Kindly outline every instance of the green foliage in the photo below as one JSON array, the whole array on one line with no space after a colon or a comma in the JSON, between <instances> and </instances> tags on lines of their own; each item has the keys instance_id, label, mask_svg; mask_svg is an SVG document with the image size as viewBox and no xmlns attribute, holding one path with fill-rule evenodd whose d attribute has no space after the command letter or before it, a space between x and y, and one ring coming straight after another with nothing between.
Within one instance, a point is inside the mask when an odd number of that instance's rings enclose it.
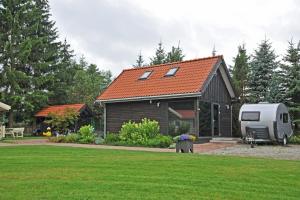
<instances>
[{"instance_id":1,"label":"green foliage","mask_svg":"<svg viewBox=\"0 0 300 200\"><path fill-rule=\"evenodd\" d=\"M173 142L172 138L170 136L162 135L158 135L153 138L149 139L147 142L147 146L151 147L155 147L166 148L170 146Z\"/></svg>"},{"instance_id":2,"label":"green foliage","mask_svg":"<svg viewBox=\"0 0 300 200\"><path fill-rule=\"evenodd\" d=\"M242 104L246 102L247 90L247 88L249 84L249 57L246 50L244 43L243 45L239 46L238 47L238 53L236 57L234 59L234 65L232 69L232 80L235 91L236 97L240 99L240 101Z\"/></svg>"},{"instance_id":3,"label":"green foliage","mask_svg":"<svg viewBox=\"0 0 300 200\"><path fill-rule=\"evenodd\" d=\"M144 60L141 52L140 52L136 61L136 64L133 66L136 68L145 66L144 65Z\"/></svg>"},{"instance_id":4,"label":"green foliage","mask_svg":"<svg viewBox=\"0 0 300 200\"><path fill-rule=\"evenodd\" d=\"M95 65L89 65L81 60L78 64L73 57L73 52L66 40L63 42L58 41L58 34L55 26L55 22L50 19L50 9L48 1L29 0L25 1L17 0L13 1L9 0L2 0L0 3L0 84L1 91L0 96L1 101L13 106L9 113L9 125L13 127L13 121L29 123L33 122L33 115L39 110L49 104L86 103L92 108L92 103L102 90L107 86L111 79L111 73L108 71L99 71Z\"/></svg>"},{"instance_id":5,"label":"green foliage","mask_svg":"<svg viewBox=\"0 0 300 200\"><path fill-rule=\"evenodd\" d=\"M179 43L177 47L172 46L172 47L170 52L166 53L164 49L161 40L158 44L158 48L156 49L155 56L149 59L151 60L150 65L156 65L173 62L182 61L185 55L184 55L182 50L179 45Z\"/></svg>"},{"instance_id":6,"label":"green foliage","mask_svg":"<svg viewBox=\"0 0 300 200\"><path fill-rule=\"evenodd\" d=\"M81 127L78 133L74 133L63 136L53 137L49 139L51 142L60 143L75 143L90 144L95 143L95 139L96 139L94 132L94 128L90 125L86 125Z\"/></svg>"},{"instance_id":7,"label":"green foliage","mask_svg":"<svg viewBox=\"0 0 300 200\"><path fill-rule=\"evenodd\" d=\"M56 129L60 134L65 134L70 126L74 125L78 118L79 113L73 109L71 108L65 108L65 110L61 113L49 113L48 118L50 119L46 120L45 119L45 123L49 124L52 128Z\"/></svg>"},{"instance_id":8,"label":"green foliage","mask_svg":"<svg viewBox=\"0 0 300 200\"><path fill-rule=\"evenodd\" d=\"M79 133L80 138L78 142L81 143L85 144L94 143L95 139L94 128L90 125L84 125L86 126L82 126L79 130L78 135Z\"/></svg>"},{"instance_id":9,"label":"green foliage","mask_svg":"<svg viewBox=\"0 0 300 200\"><path fill-rule=\"evenodd\" d=\"M94 130L93 126L89 125L86 125L82 126L79 130L79 134L83 137L90 136L94 135Z\"/></svg>"},{"instance_id":10,"label":"green foliage","mask_svg":"<svg viewBox=\"0 0 300 200\"><path fill-rule=\"evenodd\" d=\"M120 141L120 138L118 133L108 133L105 138L105 143L109 144L113 144Z\"/></svg>"},{"instance_id":11,"label":"green foliage","mask_svg":"<svg viewBox=\"0 0 300 200\"><path fill-rule=\"evenodd\" d=\"M158 48L156 49L155 56L152 58L150 58L151 62L150 61L150 65L156 65L165 63L166 59L166 54L164 49L162 45L162 44L161 40L158 44Z\"/></svg>"},{"instance_id":12,"label":"green foliage","mask_svg":"<svg viewBox=\"0 0 300 200\"><path fill-rule=\"evenodd\" d=\"M284 64L281 65L282 75L282 84L284 84L285 88L284 94L285 96L285 103L289 106L289 110L292 117L293 121L296 125L296 130L300 131L300 46L299 44L297 48L291 39L288 47L287 52L283 59L284 63Z\"/></svg>"},{"instance_id":13,"label":"green foliage","mask_svg":"<svg viewBox=\"0 0 300 200\"><path fill-rule=\"evenodd\" d=\"M120 136L119 136L122 141L126 141L130 142L134 144L144 144L146 143L148 139L153 138L159 134L159 126L158 122L153 120L148 119L144 118L140 123L131 122L131 121L123 124L121 129L120 132Z\"/></svg>"},{"instance_id":14,"label":"green foliage","mask_svg":"<svg viewBox=\"0 0 300 200\"><path fill-rule=\"evenodd\" d=\"M180 61L182 61L184 57L182 50L178 44L178 47L174 47L173 45L171 51L167 53L166 61L164 62L168 63Z\"/></svg>"},{"instance_id":15,"label":"green foliage","mask_svg":"<svg viewBox=\"0 0 300 200\"><path fill-rule=\"evenodd\" d=\"M269 94L272 77L275 74L273 73L278 66L278 62L276 60L277 56L272 48L272 44L266 39L260 43L258 48L255 52L251 61L250 66L249 82L250 94L250 101L256 103L262 101L267 101L272 98Z\"/></svg>"},{"instance_id":16,"label":"green foliage","mask_svg":"<svg viewBox=\"0 0 300 200\"><path fill-rule=\"evenodd\" d=\"M117 145L132 146L137 146L160 147L169 147L172 142L172 138L169 136L164 136L160 134L159 129L159 125L157 121L151 120L145 118L139 123L129 121L129 122L123 124L119 134L114 133L110 133L106 135L105 142L107 144Z\"/></svg>"},{"instance_id":17,"label":"green foliage","mask_svg":"<svg viewBox=\"0 0 300 200\"><path fill-rule=\"evenodd\" d=\"M294 135L289 138L289 143L296 144L300 144L300 135Z\"/></svg>"}]
</instances>

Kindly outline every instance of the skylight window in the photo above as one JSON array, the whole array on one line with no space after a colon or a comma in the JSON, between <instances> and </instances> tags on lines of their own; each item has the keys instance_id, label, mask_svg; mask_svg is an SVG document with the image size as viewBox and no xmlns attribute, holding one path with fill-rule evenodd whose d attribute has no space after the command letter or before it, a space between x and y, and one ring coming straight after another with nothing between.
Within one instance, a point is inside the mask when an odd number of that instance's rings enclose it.
<instances>
[{"instance_id":1,"label":"skylight window","mask_svg":"<svg viewBox=\"0 0 300 200\"><path fill-rule=\"evenodd\" d=\"M147 71L145 72L141 75L139 79L141 80L145 80L146 79L151 75L152 71Z\"/></svg>"},{"instance_id":2,"label":"skylight window","mask_svg":"<svg viewBox=\"0 0 300 200\"><path fill-rule=\"evenodd\" d=\"M165 75L166 76L174 76L178 70L180 68L178 67L174 67L170 69L169 70Z\"/></svg>"}]
</instances>

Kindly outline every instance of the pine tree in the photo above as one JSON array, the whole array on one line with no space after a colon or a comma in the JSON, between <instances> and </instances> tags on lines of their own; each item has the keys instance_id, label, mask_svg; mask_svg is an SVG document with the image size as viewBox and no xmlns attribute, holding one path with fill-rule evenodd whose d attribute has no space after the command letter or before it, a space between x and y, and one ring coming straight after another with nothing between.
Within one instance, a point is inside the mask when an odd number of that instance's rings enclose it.
<instances>
[{"instance_id":1,"label":"pine tree","mask_svg":"<svg viewBox=\"0 0 300 200\"><path fill-rule=\"evenodd\" d=\"M133 66L136 68L144 66L144 61L141 51L140 52L138 55L138 59L137 57L136 64Z\"/></svg>"},{"instance_id":2,"label":"pine tree","mask_svg":"<svg viewBox=\"0 0 300 200\"><path fill-rule=\"evenodd\" d=\"M155 56L152 58L150 58L151 62L150 61L150 65L155 65L162 64L166 62L166 54L164 49L162 45L162 44L161 40L158 44L158 48L156 50Z\"/></svg>"},{"instance_id":3,"label":"pine tree","mask_svg":"<svg viewBox=\"0 0 300 200\"><path fill-rule=\"evenodd\" d=\"M269 94L270 88L270 84L275 70L278 66L278 62L276 60L277 57L274 51L270 42L266 39L259 44L259 45L253 56L253 58L250 64L249 82L250 94L250 101L252 102L267 101L267 98Z\"/></svg>"},{"instance_id":4,"label":"pine tree","mask_svg":"<svg viewBox=\"0 0 300 200\"><path fill-rule=\"evenodd\" d=\"M17 118L26 122L30 121L35 112L47 103L48 99L49 88L52 84L55 77L53 72L57 67L59 42L56 41L58 36L53 22L49 19L49 6L47 1L41 0L29 0L25 1L19 0L2 0L0 3L0 30L0 65L2 65L1 76L2 81L0 86L3 90L3 101L11 105L13 109L9 112L9 125L12 126L14 112L17 116Z\"/></svg>"},{"instance_id":5,"label":"pine tree","mask_svg":"<svg viewBox=\"0 0 300 200\"><path fill-rule=\"evenodd\" d=\"M289 107L290 112L293 118L296 123L296 128L300 128L300 73L300 41L297 48L291 39L289 43L289 48L288 46L287 52L283 59L284 63L281 67L283 72L284 81L283 82L286 89L284 94L285 94L286 103Z\"/></svg>"},{"instance_id":6,"label":"pine tree","mask_svg":"<svg viewBox=\"0 0 300 200\"><path fill-rule=\"evenodd\" d=\"M173 45L171 51L167 53L167 56L165 62L169 63L173 62L182 61L184 57L183 52L182 54L182 50L178 44L178 47L174 47Z\"/></svg>"},{"instance_id":7,"label":"pine tree","mask_svg":"<svg viewBox=\"0 0 300 200\"><path fill-rule=\"evenodd\" d=\"M240 101L242 104L246 102L247 102L247 89L249 86L249 57L247 54L244 43L243 45L242 45L238 47L238 53L237 55L234 59L234 65L232 71L232 76L233 84L235 89L236 95L240 100Z\"/></svg>"},{"instance_id":8,"label":"pine tree","mask_svg":"<svg viewBox=\"0 0 300 200\"><path fill-rule=\"evenodd\" d=\"M272 103L278 103L280 102L285 103L285 98L284 94L285 90L284 84L283 84L285 80L283 74L281 70L276 70L278 71L274 71L269 85L269 89L267 93L266 101Z\"/></svg>"},{"instance_id":9,"label":"pine tree","mask_svg":"<svg viewBox=\"0 0 300 200\"><path fill-rule=\"evenodd\" d=\"M249 57L247 54L246 49L244 44L240 46L238 46L238 52L237 56L233 59L234 65L231 71L231 73L233 84L235 90L236 96L239 100L239 102L235 103L233 106L233 131L236 135L234 136L239 136L241 135L240 130L240 125L238 121L238 117L240 108L243 104L247 102L247 90L249 83Z\"/></svg>"}]
</instances>

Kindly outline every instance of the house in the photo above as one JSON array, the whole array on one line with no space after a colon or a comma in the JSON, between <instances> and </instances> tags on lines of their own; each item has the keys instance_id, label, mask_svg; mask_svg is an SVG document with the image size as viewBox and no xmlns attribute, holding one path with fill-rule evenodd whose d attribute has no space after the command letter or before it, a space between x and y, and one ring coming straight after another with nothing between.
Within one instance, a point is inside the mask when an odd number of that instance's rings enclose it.
<instances>
[{"instance_id":1,"label":"house","mask_svg":"<svg viewBox=\"0 0 300 200\"><path fill-rule=\"evenodd\" d=\"M139 121L143 118L147 118L157 120L160 125L160 130L162 134L168 134L170 129L170 125L174 124L174 120L178 121L182 120L189 121L190 126L188 132L192 132L199 136L217 136L228 137L232 136L232 103L235 98L235 95L228 70L222 55L212 57L202 58L184 61L124 70L122 72L97 99L104 107L104 134L110 132L114 133L119 131L123 123L130 120L135 121Z\"/></svg>"},{"instance_id":2,"label":"house","mask_svg":"<svg viewBox=\"0 0 300 200\"><path fill-rule=\"evenodd\" d=\"M43 108L35 114L36 122L35 128L40 131L45 131L48 126L44 121L48 118L50 113L60 114L64 114L65 111L71 109L77 112L78 112L79 118L78 116L78 120L72 129L77 129L81 126L83 125L90 124L91 122L92 113L88 106L85 104L67 104L63 105L54 105Z\"/></svg>"}]
</instances>

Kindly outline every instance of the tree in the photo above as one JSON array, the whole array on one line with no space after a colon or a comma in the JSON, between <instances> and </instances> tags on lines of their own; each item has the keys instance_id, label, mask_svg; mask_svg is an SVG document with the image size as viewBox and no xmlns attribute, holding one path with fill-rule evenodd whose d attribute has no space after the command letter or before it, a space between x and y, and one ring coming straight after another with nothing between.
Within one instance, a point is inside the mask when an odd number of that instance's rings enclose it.
<instances>
[{"instance_id":1,"label":"tree","mask_svg":"<svg viewBox=\"0 0 300 200\"><path fill-rule=\"evenodd\" d=\"M274 51L270 42L266 39L259 44L259 45L253 56L253 58L250 64L249 82L250 96L250 101L252 102L267 101L267 97L269 93L271 80L274 73L274 70L278 67L278 63L276 60L277 57Z\"/></svg>"},{"instance_id":2,"label":"tree","mask_svg":"<svg viewBox=\"0 0 300 200\"><path fill-rule=\"evenodd\" d=\"M133 66L136 68L144 66L144 61L143 57L141 53L141 50L139 54L138 55L138 59L137 57L136 64Z\"/></svg>"},{"instance_id":3,"label":"tree","mask_svg":"<svg viewBox=\"0 0 300 200\"><path fill-rule=\"evenodd\" d=\"M93 104L96 98L106 87L111 81L111 76L112 76L110 71L100 71L98 70L96 65L92 64L88 65L84 58L81 58L81 59L78 65L80 65L80 70L77 70L76 75L75 73L74 80L75 80L73 84L70 88L67 95L70 102L75 103L86 103L91 109L93 106Z\"/></svg>"},{"instance_id":4,"label":"tree","mask_svg":"<svg viewBox=\"0 0 300 200\"><path fill-rule=\"evenodd\" d=\"M249 57L247 54L244 43L243 45L239 46L238 47L238 53L237 55L234 59L234 65L232 71L232 77L233 85L235 89L236 95L240 100L240 101L242 104L246 102L247 100L247 90L249 83Z\"/></svg>"},{"instance_id":5,"label":"tree","mask_svg":"<svg viewBox=\"0 0 300 200\"><path fill-rule=\"evenodd\" d=\"M183 60L184 56L182 52L182 50L178 44L178 47L174 47L173 45L171 51L167 53L167 56L165 62L168 63L174 62L181 61Z\"/></svg>"},{"instance_id":6,"label":"tree","mask_svg":"<svg viewBox=\"0 0 300 200\"><path fill-rule=\"evenodd\" d=\"M43 0L30 0L26 1L18 0L0 0L0 51L1 81L0 86L2 94L1 97L3 101L11 105L13 109L9 111L9 126L13 126L14 115L23 121L30 121L33 113L46 104L48 100L48 88L52 84L54 77L51 71L56 68L58 59L57 52L59 45L57 41L57 33L54 27L54 22L50 20L49 7L48 2Z\"/></svg>"},{"instance_id":7,"label":"tree","mask_svg":"<svg viewBox=\"0 0 300 200\"><path fill-rule=\"evenodd\" d=\"M158 48L156 50L155 56L152 58L150 58L151 62L150 61L150 65L155 65L162 64L166 62L166 54L164 49L162 45L162 44L161 40L158 44Z\"/></svg>"},{"instance_id":8,"label":"tree","mask_svg":"<svg viewBox=\"0 0 300 200\"><path fill-rule=\"evenodd\" d=\"M61 134L63 134L67 133L68 129L75 125L76 121L78 120L79 114L77 111L71 108L65 108L65 110L61 113L49 113L48 116L49 119L44 121L46 122L45 123L49 124L49 125ZM75 126L74 128L76 128Z\"/></svg>"},{"instance_id":9,"label":"tree","mask_svg":"<svg viewBox=\"0 0 300 200\"><path fill-rule=\"evenodd\" d=\"M249 83L249 57L246 50L244 43L243 45L238 46L238 52L237 56L233 59L234 65L231 71L233 85L235 90L236 96L239 100L238 102L233 105L233 131L236 135L237 136L241 134L240 131L240 125L238 121L238 117L240 108L246 101L247 103L247 95L248 91L247 91Z\"/></svg>"},{"instance_id":10,"label":"tree","mask_svg":"<svg viewBox=\"0 0 300 200\"><path fill-rule=\"evenodd\" d=\"M285 91L284 96L285 94L286 103L289 107L290 112L293 118L296 123L296 128L299 128L300 120L300 41L297 48L295 45L292 40L291 40L288 47L287 52L283 59L284 63L281 67L283 74L284 79L283 82L285 87Z\"/></svg>"}]
</instances>

